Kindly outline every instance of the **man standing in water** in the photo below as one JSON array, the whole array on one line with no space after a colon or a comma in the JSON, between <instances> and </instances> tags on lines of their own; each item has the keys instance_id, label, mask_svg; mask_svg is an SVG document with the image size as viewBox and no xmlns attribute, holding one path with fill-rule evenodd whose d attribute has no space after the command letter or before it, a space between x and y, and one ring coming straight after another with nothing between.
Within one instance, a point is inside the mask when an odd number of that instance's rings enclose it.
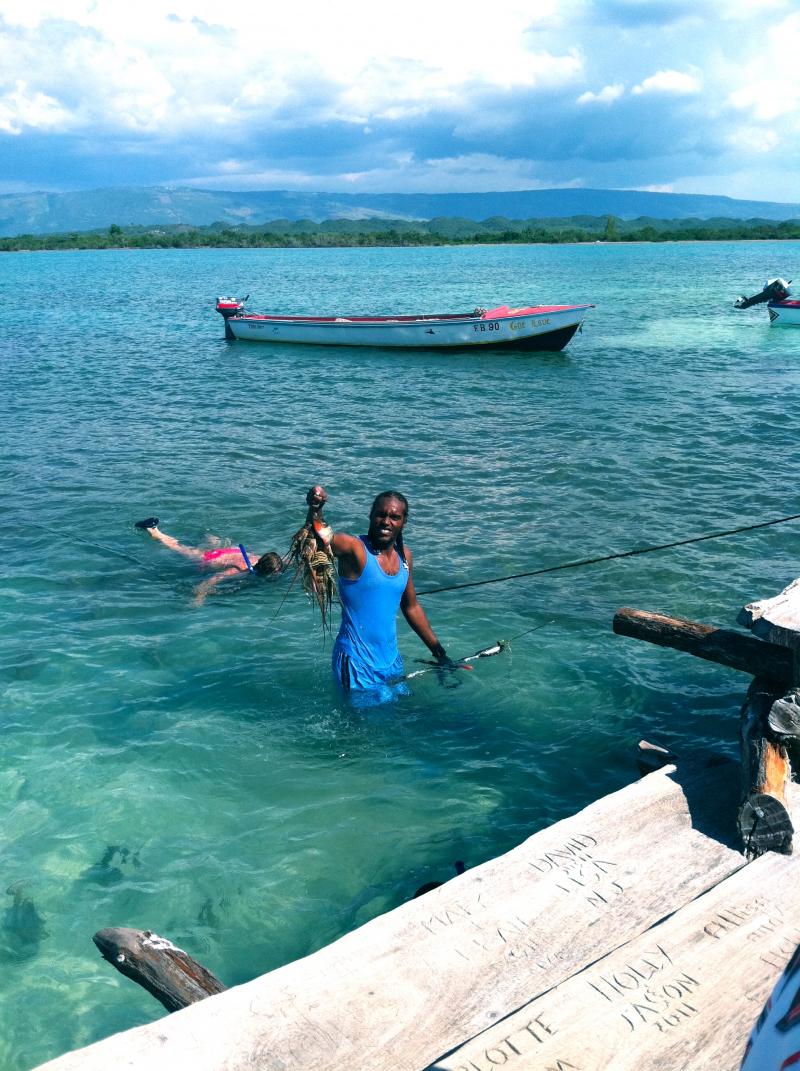
<instances>
[{"instance_id":1,"label":"man standing in water","mask_svg":"<svg viewBox=\"0 0 800 1071\"><path fill-rule=\"evenodd\" d=\"M332 663L334 676L345 692L360 691L386 691L403 676L404 668L397 644L396 618L398 607L410 626L443 667L454 666L432 629L414 590L412 553L403 543L403 532L408 516L408 502L400 492L384 491L376 497L370 509L368 534L360 537L332 531L322 519L322 511L327 498L324 488L316 484L305 497L309 507L306 523L312 525L318 538L328 545L337 559L342 616L341 626L334 645Z\"/></svg>"}]
</instances>

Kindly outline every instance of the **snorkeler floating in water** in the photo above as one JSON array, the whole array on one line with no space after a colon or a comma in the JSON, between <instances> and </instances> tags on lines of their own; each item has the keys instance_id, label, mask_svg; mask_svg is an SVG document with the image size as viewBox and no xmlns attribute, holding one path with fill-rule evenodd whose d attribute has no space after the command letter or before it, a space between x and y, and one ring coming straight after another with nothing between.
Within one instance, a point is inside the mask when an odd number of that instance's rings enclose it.
<instances>
[{"instance_id":1,"label":"snorkeler floating in water","mask_svg":"<svg viewBox=\"0 0 800 1071\"><path fill-rule=\"evenodd\" d=\"M265 577L279 574L283 571L285 564L281 556L273 551L260 555L246 549L243 545L213 548L207 550L182 544L175 538L161 531L158 527L158 518L152 517L135 522L134 527L146 531L153 538L168 548L206 568L219 571L198 585L195 591L195 605L201 605L208 594L221 581L249 572Z\"/></svg>"}]
</instances>

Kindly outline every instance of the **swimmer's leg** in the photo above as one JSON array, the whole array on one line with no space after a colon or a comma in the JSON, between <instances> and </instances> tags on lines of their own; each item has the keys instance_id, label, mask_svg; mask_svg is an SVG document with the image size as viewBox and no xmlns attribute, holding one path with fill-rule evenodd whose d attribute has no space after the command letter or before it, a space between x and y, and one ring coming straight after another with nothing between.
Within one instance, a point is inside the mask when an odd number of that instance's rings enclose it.
<instances>
[{"instance_id":1,"label":"swimmer's leg","mask_svg":"<svg viewBox=\"0 0 800 1071\"><path fill-rule=\"evenodd\" d=\"M146 528L146 530L151 537L173 551L193 560L199 561L203 560L203 552L197 548L186 546L180 543L176 538L164 533L155 525Z\"/></svg>"}]
</instances>

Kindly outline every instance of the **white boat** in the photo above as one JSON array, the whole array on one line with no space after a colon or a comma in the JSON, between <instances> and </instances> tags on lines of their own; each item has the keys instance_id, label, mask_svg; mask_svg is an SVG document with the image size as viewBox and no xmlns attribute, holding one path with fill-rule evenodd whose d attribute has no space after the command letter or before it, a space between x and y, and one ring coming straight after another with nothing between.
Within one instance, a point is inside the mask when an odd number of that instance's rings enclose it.
<instances>
[{"instance_id":1,"label":"white boat","mask_svg":"<svg viewBox=\"0 0 800 1071\"><path fill-rule=\"evenodd\" d=\"M734 307L742 309L751 307L756 304L766 303L771 325L781 326L800 326L800 301L790 298L789 281L781 278L767 280L760 292L750 298L742 296L734 303Z\"/></svg>"},{"instance_id":2,"label":"white boat","mask_svg":"<svg viewBox=\"0 0 800 1071\"><path fill-rule=\"evenodd\" d=\"M512 308L505 305L490 309L476 308L473 312L452 314L408 315L353 315L329 316L256 314L245 311L244 302L234 298L218 297L215 310L224 317L226 338L260 342L395 348L454 349L503 349L554 351L563 349L581 325L592 305L540 305Z\"/></svg>"},{"instance_id":3,"label":"white boat","mask_svg":"<svg viewBox=\"0 0 800 1071\"><path fill-rule=\"evenodd\" d=\"M800 326L800 301L796 300L785 300L783 301L772 301L768 303L767 308L771 324L782 326Z\"/></svg>"}]
</instances>

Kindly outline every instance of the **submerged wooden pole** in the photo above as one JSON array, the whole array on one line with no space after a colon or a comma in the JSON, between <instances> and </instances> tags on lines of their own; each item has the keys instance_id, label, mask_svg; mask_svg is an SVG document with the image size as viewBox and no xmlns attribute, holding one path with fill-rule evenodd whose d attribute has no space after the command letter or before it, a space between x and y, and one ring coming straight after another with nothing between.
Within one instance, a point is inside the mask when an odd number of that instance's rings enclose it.
<instances>
[{"instance_id":1,"label":"submerged wooden pole","mask_svg":"<svg viewBox=\"0 0 800 1071\"><path fill-rule=\"evenodd\" d=\"M122 973L146 989L171 1012L225 990L226 986L209 971L167 940L151 932L121 927L104 929L94 935L93 940L104 958Z\"/></svg>"},{"instance_id":2,"label":"submerged wooden pole","mask_svg":"<svg viewBox=\"0 0 800 1071\"><path fill-rule=\"evenodd\" d=\"M785 683L791 681L793 674L793 653L787 648L731 630L722 629L681 618L624 607L617 611L613 620L613 631L618 634L677 649L691 654L770 681Z\"/></svg>"}]
</instances>

